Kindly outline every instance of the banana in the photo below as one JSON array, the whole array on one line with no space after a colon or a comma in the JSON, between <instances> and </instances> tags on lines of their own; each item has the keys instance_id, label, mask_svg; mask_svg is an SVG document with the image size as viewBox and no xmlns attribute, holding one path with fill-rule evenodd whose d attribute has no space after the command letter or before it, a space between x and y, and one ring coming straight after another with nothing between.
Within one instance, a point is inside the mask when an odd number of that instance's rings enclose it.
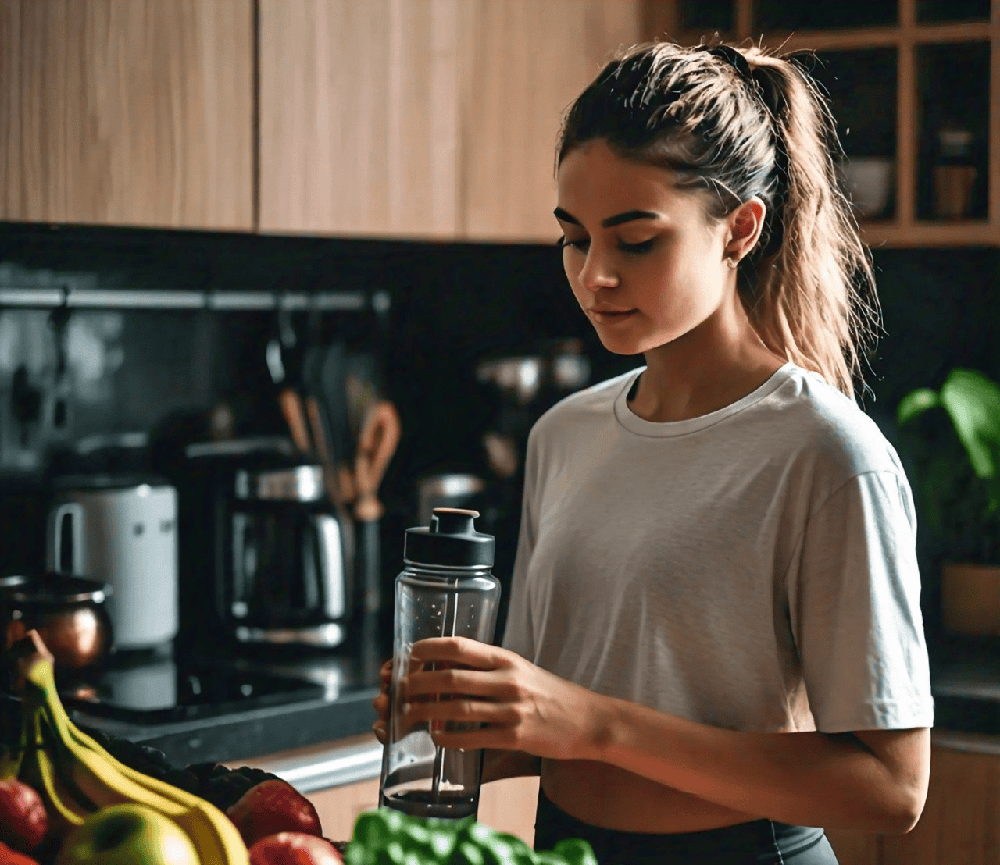
<instances>
[{"instance_id":1,"label":"banana","mask_svg":"<svg viewBox=\"0 0 1000 865\"><path fill-rule=\"evenodd\" d=\"M122 764L72 723L57 695L51 663L43 657L34 661L27 671L27 681L35 688L30 698L39 700L39 709L52 729L54 763L80 791L98 807L132 802L144 805L164 814L188 834L205 865L248 865L248 851L237 829L224 813L203 799Z\"/></svg>"},{"instance_id":2,"label":"banana","mask_svg":"<svg viewBox=\"0 0 1000 865\"><path fill-rule=\"evenodd\" d=\"M49 749L51 745L49 732L45 728L45 720L39 709L27 716L31 733L20 766L19 778L38 792L46 806L46 810L53 824L53 834L61 836L80 824L94 808L83 805L62 784L53 765Z\"/></svg>"},{"instance_id":3,"label":"banana","mask_svg":"<svg viewBox=\"0 0 1000 865\"><path fill-rule=\"evenodd\" d=\"M7 780L18 776L28 735L29 714L20 707L17 709L16 732L12 728L10 737L5 739L0 745L0 780ZM12 727L8 718L8 727Z\"/></svg>"}]
</instances>

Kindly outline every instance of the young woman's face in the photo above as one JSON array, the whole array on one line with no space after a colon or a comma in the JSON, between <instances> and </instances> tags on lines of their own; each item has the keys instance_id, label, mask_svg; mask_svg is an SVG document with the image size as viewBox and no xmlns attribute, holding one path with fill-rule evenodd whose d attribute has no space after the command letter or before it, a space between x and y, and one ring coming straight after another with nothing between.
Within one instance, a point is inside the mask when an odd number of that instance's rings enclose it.
<instances>
[{"instance_id":1,"label":"young woman's face","mask_svg":"<svg viewBox=\"0 0 1000 865\"><path fill-rule=\"evenodd\" d=\"M735 272L725 262L728 222L708 220L703 200L696 194L675 189L670 171L618 158L601 139L575 149L565 156L558 170L558 206L555 214L564 233L563 265L576 298L607 349L621 355L639 354L671 342L707 321L735 292Z\"/></svg>"}]
</instances>

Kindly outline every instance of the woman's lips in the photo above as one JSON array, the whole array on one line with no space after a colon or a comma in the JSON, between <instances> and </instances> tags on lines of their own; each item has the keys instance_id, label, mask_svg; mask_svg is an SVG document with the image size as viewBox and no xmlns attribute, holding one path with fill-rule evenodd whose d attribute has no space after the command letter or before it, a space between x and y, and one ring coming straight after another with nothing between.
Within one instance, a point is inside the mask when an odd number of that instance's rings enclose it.
<instances>
[{"instance_id":1,"label":"woman's lips","mask_svg":"<svg viewBox=\"0 0 1000 865\"><path fill-rule=\"evenodd\" d=\"M620 311L612 310L601 310L591 309L590 314L595 321L601 323L608 323L621 321L630 317L635 314L638 310L624 310Z\"/></svg>"}]
</instances>

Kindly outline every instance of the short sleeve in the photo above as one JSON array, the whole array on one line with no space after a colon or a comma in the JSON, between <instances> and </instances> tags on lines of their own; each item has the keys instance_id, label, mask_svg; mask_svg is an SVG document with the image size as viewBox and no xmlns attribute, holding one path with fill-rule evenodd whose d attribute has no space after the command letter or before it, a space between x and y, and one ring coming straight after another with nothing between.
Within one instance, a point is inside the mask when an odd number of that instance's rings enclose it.
<instances>
[{"instance_id":1,"label":"short sleeve","mask_svg":"<svg viewBox=\"0 0 1000 865\"><path fill-rule=\"evenodd\" d=\"M892 471L871 471L858 474L833 493L807 521L796 565L789 582L789 612L810 706L818 731L839 732L867 729L898 729L933 726L933 710L928 659L920 606L920 578L916 553L916 523L911 491L904 476Z\"/></svg>"}]
</instances>

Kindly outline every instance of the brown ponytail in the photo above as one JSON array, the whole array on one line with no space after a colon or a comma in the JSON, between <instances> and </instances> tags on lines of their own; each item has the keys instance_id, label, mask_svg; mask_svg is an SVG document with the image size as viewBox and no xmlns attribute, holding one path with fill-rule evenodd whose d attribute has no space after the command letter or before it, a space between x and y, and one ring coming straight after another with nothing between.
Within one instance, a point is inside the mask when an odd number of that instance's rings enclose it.
<instances>
[{"instance_id":1,"label":"brown ponytail","mask_svg":"<svg viewBox=\"0 0 1000 865\"><path fill-rule=\"evenodd\" d=\"M836 159L841 151L829 107L811 78L793 61L755 48L739 49L729 46L684 48L668 43L653 43L632 48L606 66L569 109L559 140L558 161L583 142L599 137L624 158L672 169L681 187L708 191L708 216L719 219L755 195L767 204L768 216L760 241L740 267L738 286L742 302L760 338L771 350L802 367L816 372L851 397L855 381L863 382L863 362L879 331L880 316L870 255L860 238L856 221L838 182Z\"/></svg>"},{"instance_id":2,"label":"brown ponytail","mask_svg":"<svg viewBox=\"0 0 1000 865\"><path fill-rule=\"evenodd\" d=\"M743 297L752 321L765 344L799 365L814 370L848 394L853 394L853 380L862 378L862 363L881 324L870 254L861 241L853 212L839 185L835 158L840 150L833 116L814 83L792 62L751 48L746 53L772 116L784 162L784 192L776 214L781 224L781 243L771 252L755 258L752 279L746 280L752 298Z\"/></svg>"}]
</instances>

